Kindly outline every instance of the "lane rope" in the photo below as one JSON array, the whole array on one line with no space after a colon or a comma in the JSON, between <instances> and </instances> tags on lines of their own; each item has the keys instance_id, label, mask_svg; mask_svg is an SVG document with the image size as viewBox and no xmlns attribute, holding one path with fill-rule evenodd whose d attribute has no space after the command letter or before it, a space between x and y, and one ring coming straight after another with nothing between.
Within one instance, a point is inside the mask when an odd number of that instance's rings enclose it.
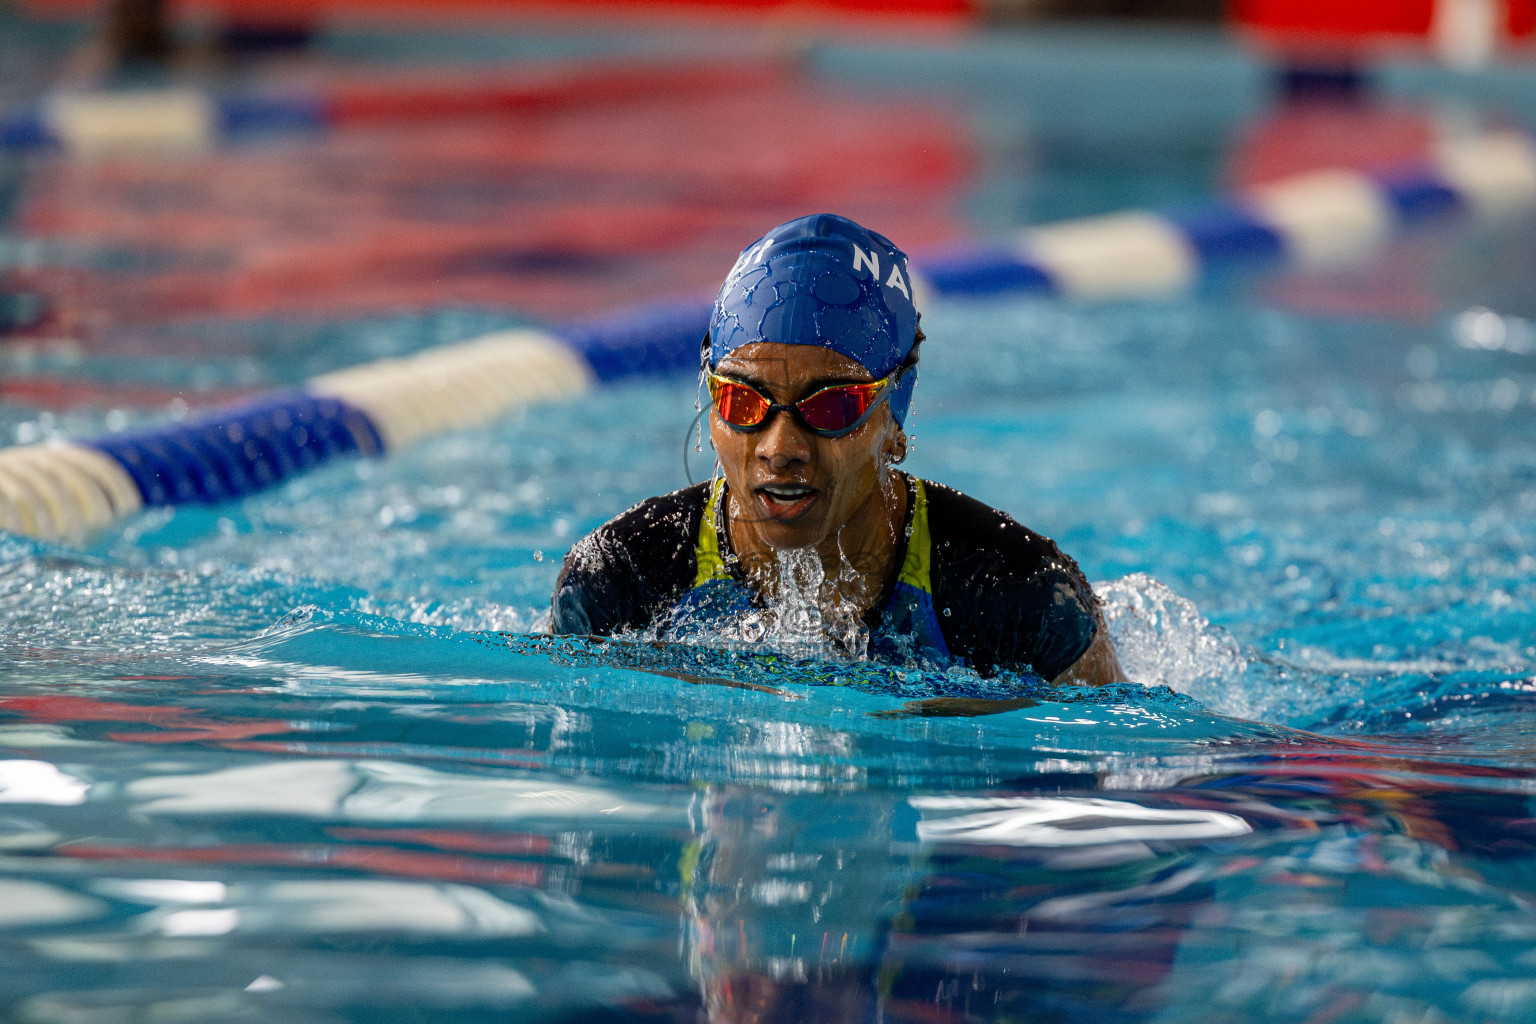
<instances>
[{"instance_id":1,"label":"lane rope","mask_svg":"<svg viewBox=\"0 0 1536 1024\"><path fill-rule=\"evenodd\" d=\"M275 136L323 133L349 125L372 122L432 119L446 116L540 112L640 98L705 94L723 87L748 88L777 80L783 72L772 64L677 66L639 63L631 66L550 65L498 76L451 74L404 81L341 80L313 90L214 92L182 87L60 92L0 112L0 150L61 152L71 158L92 159L115 153L171 154L208 151L222 145Z\"/></svg>"},{"instance_id":2,"label":"lane rope","mask_svg":"<svg viewBox=\"0 0 1536 1024\"><path fill-rule=\"evenodd\" d=\"M75 540L147 506L227 502L258 492L339 456L377 456L427 437L492 421L521 405L572 396L597 383L694 371L710 305L701 299L663 303L546 330L517 329L322 375L299 388L142 430L75 442L49 442L0 450L0 529L39 538ZM1284 179L1199 207L1163 212L1134 211L1030 228L1000 240L915 254L914 284L933 297L1035 292L1088 302L1174 295L1215 270L1269 264L1321 270L1366 257L1388 239L1424 222L1453 215L1492 224L1536 207L1536 148L1527 136L1507 130L1441 144L1426 164L1377 174L1331 169ZM165 119L167 137L196 120L185 111Z\"/></svg>"},{"instance_id":3,"label":"lane rope","mask_svg":"<svg viewBox=\"0 0 1536 1024\"><path fill-rule=\"evenodd\" d=\"M1425 163L1377 173L1335 169L1312 172L1255 187L1213 203L1171 211L1121 213L1026 229L985 247L963 246L928 254L920 266L927 284L939 295L975 295L1031 291L1084 300L1132 299L1175 294L1211 272L1251 266L1286 265L1306 270L1326 270L1364 259L1392 237L1426 222L1454 215L1489 224L1536 207L1536 149L1527 135L1516 131L1494 131L1440 143Z\"/></svg>"}]
</instances>

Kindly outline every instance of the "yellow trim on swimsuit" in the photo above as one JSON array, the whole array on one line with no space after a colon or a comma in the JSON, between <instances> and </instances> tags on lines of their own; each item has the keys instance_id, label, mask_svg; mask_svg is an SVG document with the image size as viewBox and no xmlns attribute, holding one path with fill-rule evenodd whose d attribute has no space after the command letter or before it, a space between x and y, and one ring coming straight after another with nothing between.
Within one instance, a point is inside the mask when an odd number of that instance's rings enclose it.
<instances>
[{"instance_id":1,"label":"yellow trim on swimsuit","mask_svg":"<svg viewBox=\"0 0 1536 1024\"><path fill-rule=\"evenodd\" d=\"M914 505L910 533L907 539L905 555L897 582L914 588L928 594L932 595L931 570L931 541L928 519L928 506L924 482L914 477L913 482L914 487L913 494Z\"/></svg>"},{"instance_id":2,"label":"yellow trim on swimsuit","mask_svg":"<svg viewBox=\"0 0 1536 1024\"><path fill-rule=\"evenodd\" d=\"M931 595L931 541L928 519L928 506L924 481L913 477L913 514L902 567L897 581ZM696 572L693 586L697 587L713 580L729 580L733 578L727 570L721 555L716 522L724 490L724 478L716 478L703 513L695 545Z\"/></svg>"},{"instance_id":3,"label":"yellow trim on swimsuit","mask_svg":"<svg viewBox=\"0 0 1536 1024\"><path fill-rule=\"evenodd\" d=\"M717 513L724 489L724 478L720 477L715 480L702 517L695 546L696 573L694 587L698 587L713 580L728 580L732 579L725 566L721 553L716 525Z\"/></svg>"}]
</instances>

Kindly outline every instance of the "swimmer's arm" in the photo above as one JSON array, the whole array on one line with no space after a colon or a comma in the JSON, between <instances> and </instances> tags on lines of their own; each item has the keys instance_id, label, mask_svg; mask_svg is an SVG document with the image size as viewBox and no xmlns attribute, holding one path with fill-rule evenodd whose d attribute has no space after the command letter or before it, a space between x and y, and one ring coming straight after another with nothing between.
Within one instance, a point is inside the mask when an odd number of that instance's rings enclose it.
<instances>
[{"instance_id":1,"label":"swimmer's arm","mask_svg":"<svg viewBox=\"0 0 1536 1024\"><path fill-rule=\"evenodd\" d=\"M623 628L633 611L632 595L624 584L627 575L615 570L615 560L595 535L582 540L567 554L552 597L551 610L551 632L556 634L609 636Z\"/></svg>"},{"instance_id":2,"label":"swimmer's arm","mask_svg":"<svg viewBox=\"0 0 1536 1024\"><path fill-rule=\"evenodd\" d=\"M1053 685L1100 686L1125 681L1125 674L1119 663L1117 653L1101 616L1096 616L1097 620L1095 634L1087 649L1071 666L1050 681Z\"/></svg>"},{"instance_id":3,"label":"swimmer's arm","mask_svg":"<svg viewBox=\"0 0 1536 1024\"><path fill-rule=\"evenodd\" d=\"M583 588L562 581L554 593L551 604L550 633L559 635L607 636L614 632L613 624L604 613L606 609Z\"/></svg>"},{"instance_id":4,"label":"swimmer's arm","mask_svg":"<svg viewBox=\"0 0 1536 1024\"><path fill-rule=\"evenodd\" d=\"M1040 701L1030 697L1007 699L968 698L963 697L936 697L906 701L901 708L870 712L870 717L883 718L937 717L978 717L1037 706Z\"/></svg>"},{"instance_id":5,"label":"swimmer's arm","mask_svg":"<svg viewBox=\"0 0 1536 1024\"><path fill-rule=\"evenodd\" d=\"M1044 606L1044 614L1034 612L1027 603L1017 619L1023 627L1017 635L1016 660L1032 667L1052 685L1077 686L1102 686L1126 680L1096 594L1072 562L1069 570L1056 566L1037 577L1029 599L1036 608ZM1077 651L1081 652L1063 668L1059 667ZM1054 668L1056 675L1047 675Z\"/></svg>"},{"instance_id":6,"label":"swimmer's arm","mask_svg":"<svg viewBox=\"0 0 1536 1024\"><path fill-rule=\"evenodd\" d=\"M666 563L660 565L643 550L637 554L631 547L604 535L602 530L577 544L567 556L552 597L551 633L609 637L626 630L644 629L653 624L659 615L671 608L683 590L685 578L677 565Z\"/></svg>"},{"instance_id":7,"label":"swimmer's arm","mask_svg":"<svg viewBox=\"0 0 1536 1024\"><path fill-rule=\"evenodd\" d=\"M949 697L936 697L905 702L902 708L870 713L872 717L887 718L932 717L975 717L1001 713L1036 706L1039 701L1033 698L995 699ZM1052 685L1100 686L1125 680L1125 675L1119 663L1116 650L1101 617L1097 617L1097 628L1093 639L1082 655L1068 668L1050 681Z\"/></svg>"}]
</instances>

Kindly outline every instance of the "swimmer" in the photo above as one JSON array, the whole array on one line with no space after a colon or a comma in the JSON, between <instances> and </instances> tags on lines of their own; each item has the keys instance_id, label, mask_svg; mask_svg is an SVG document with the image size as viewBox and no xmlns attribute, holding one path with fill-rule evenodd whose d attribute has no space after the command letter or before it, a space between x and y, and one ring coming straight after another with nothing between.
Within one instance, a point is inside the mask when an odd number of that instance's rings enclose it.
<instances>
[{"instance_id":1,"label":"swimmer","mask_svg":"<svg viewBox=\"0 0 1536 1024\"><path fill-rule=\"evenodd\" d=\"M918 373L920 329L904 254L885 238L843 217L820 213L782 224L744 250L720 290L701 352L711 440L718 457L713 480L637 504L577 543L567 555L552 598L551 630L559 634L609 635L638 630L663 639L707 638L772 642L811 634L845 654L931 668L967 666L982 674L1028 671L1056 684L1103 685L1123 678L1097 599L1077 565L1054 542L958 491L896 470L909 446L904 426Z\"/></svg>"}]
</instances>

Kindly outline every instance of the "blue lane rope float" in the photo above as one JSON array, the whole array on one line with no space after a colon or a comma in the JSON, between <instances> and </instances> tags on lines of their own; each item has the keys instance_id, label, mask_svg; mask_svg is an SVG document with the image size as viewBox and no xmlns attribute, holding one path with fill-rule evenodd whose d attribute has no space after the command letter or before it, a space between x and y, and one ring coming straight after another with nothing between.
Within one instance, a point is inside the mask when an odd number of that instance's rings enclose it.
<instances>
[{"instance_id":1,"label":"blue lane rope float","mask_svg":"<svg viewBox=\"0 0 1536 1024\"><path fill-rule=\"evenodd\" d=\"M384 449L377 430L367 415L337 399L295 392L269 396L257 402L216 411L211 415L141 433L113 435L84 443L116 461L128 473L145 505L214 503L237 498L268 487L339 454L379 455Z\"/></svg>"},{"instance_id":2,"label":"blue lane rope float","mask_svg":"<svg viewBox=\"0 0 1536 1024\"><path fill-rule=\"evenodd\" d=\"M546 330L512 330L319 376L301 388L145 430L83 441L54 441L0 450L0 529L43 539L76 539L147 506L224 502L255 493L340 455L378 456L425 437L488 422L523 404L572 396L596 383L694 370L709 313L708 301L672 302ZM1440 147L1430 165L1383 176L1334 169L1286 179L1204 207L1162 213L1128 212L1031 228L1004 240L923 253L914 258L914 285L935 297L1037 292L1086 301L1174 294L1208 272L1265 262L1322 269L1362 258L1395 233L1452 211L1495 222L1536 207L1536 150L1524 134L1499 131Z\"/></svg>"}]
</instances>

